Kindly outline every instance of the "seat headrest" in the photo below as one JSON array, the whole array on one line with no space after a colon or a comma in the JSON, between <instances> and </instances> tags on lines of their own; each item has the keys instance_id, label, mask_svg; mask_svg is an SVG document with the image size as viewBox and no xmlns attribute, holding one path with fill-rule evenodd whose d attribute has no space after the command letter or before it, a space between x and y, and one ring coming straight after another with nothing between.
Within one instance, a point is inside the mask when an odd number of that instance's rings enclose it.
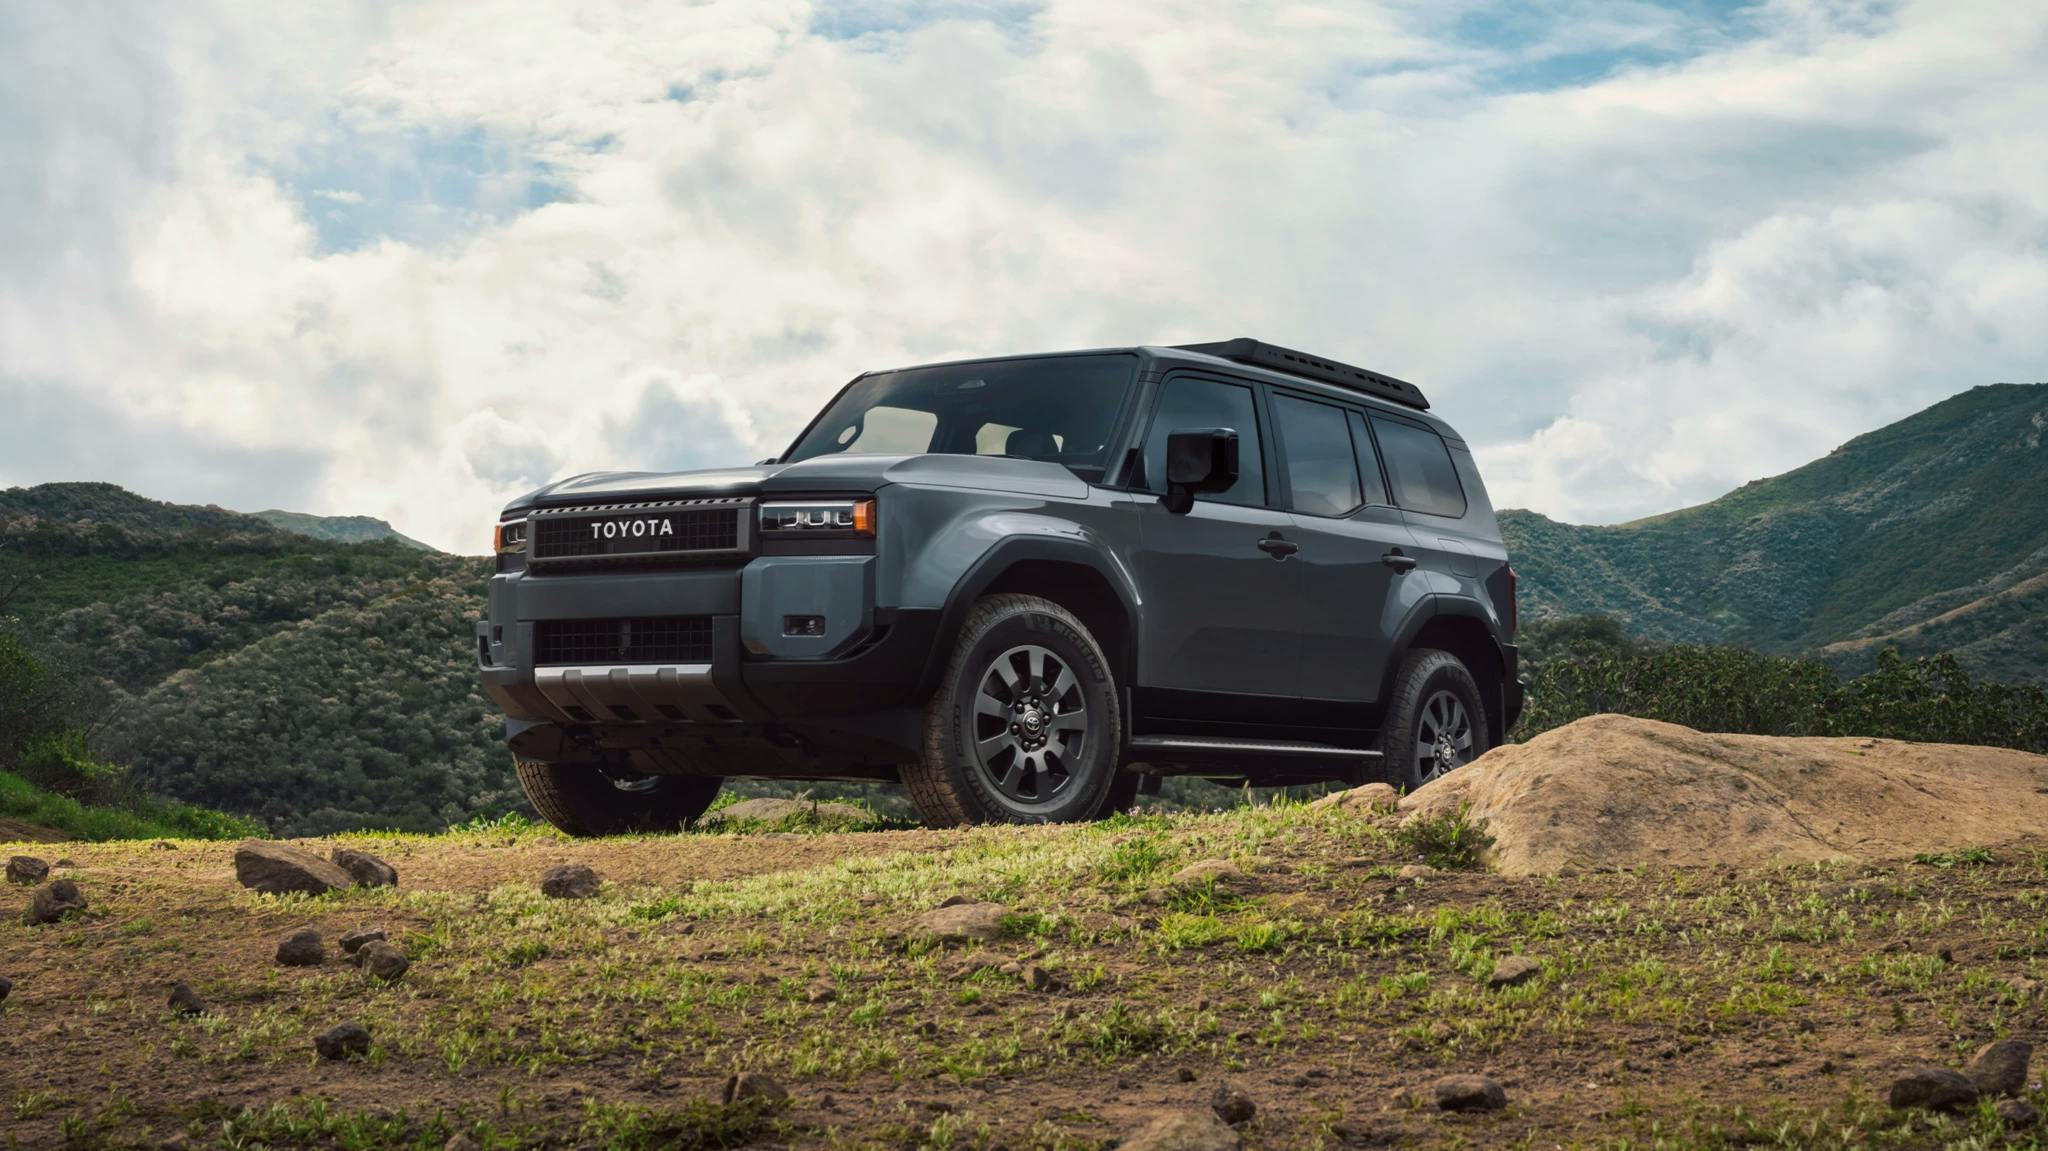
<instances>
[{"instance_id":1,"label":"seat headrest","mask_svg":"<svg viewBox=\"0 0 2048 1151\"><path fill-rule=\"evenodd\" d=\"M1053 434L1025 429L1010 432L1005 443L1005 456L1047 460L1060 454L1059 445Z\"/></svg>"}]
</instances>

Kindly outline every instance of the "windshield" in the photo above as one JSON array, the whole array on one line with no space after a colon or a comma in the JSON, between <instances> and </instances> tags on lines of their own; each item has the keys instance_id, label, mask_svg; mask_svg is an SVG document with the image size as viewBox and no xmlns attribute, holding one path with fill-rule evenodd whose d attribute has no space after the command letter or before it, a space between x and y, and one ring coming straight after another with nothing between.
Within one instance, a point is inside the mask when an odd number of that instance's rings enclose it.
<instances>
[{"instance_id":1,"label":"windshield","mask_svg":"<svg viewBox=\"0 0 2048 1151\"><path fill-rule=\"evenodd\" d=\"M956 454L1001 456L1059 463L1092 481L1102 478L1110 436L1136 374L1137 357L1127 354L1103 354L1000 361L908 369L865 377L848 387L785 457L787 463L833 454Z\"/></svg>"}]
</instances>

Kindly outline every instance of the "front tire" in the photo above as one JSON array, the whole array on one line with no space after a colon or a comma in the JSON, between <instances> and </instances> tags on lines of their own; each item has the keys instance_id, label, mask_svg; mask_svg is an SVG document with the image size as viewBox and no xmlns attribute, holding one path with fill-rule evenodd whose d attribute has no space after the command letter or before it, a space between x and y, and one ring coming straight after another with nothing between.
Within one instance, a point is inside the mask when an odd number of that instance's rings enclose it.
<instances>
[{"instance_id":1,"label":"front tire","mask_svg":"<svg viewBox=\"0 0 2048 1151\"><path fill-rule=\"evenodd\" d=\"M1389 781L1410 792L1473 760L1489 749L1487 716L1478 683L1463 663L1447 651L1419 648L1408 655L1396 673L1392 698L1379 744Z\"/></svg>"},{"instance_id":2,"label":"front tire","mask_svg":"<svg viewBox=\"0 0 2048 1151\"><path fill-rule=\"evenodd\" d=\"M1122 732L1118 694L1108 660L1084 624L1068 610L1036 595L1000 594L979 600L968 614L938 688L926 706L925 745L919 759L902 770L903 782L922 818L933 827L983 823L1034 823L1090 820L1102 814L1116 779Z\"/></svg>"},{"instance_id":3,"label":"front tire","mask_svg":"<svg viewBox=\"0 0 2048 1151\"><path fill-rule=\"evenodd\" d=\"M708 809L723 783L722 778L706 776L652 776L605 769L593 764L560 764L514 758L522 788L535 808L551 825L572 836L583 837L674 831L697 819Z\"/></svg>"}]
</instances>

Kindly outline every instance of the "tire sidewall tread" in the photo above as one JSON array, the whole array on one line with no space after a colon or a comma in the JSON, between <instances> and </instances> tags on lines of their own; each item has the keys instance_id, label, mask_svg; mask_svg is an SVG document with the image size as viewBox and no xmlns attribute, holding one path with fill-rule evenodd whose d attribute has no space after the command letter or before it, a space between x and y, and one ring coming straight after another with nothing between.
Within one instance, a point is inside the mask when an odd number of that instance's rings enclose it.
<instances>
[{"instance_id":1,"label":"tire sidewall tread","mask_svg":"<svg viewBox=\"0 0 2048 1151\"><path fill-rule=\"evenodd\" d=\"M1474 727L1474 759L1490 749L1488 715L1476 678L1454 654L1439 649L1417 648L1405 657L1395 675L1392 703L1384 722L1380 744L1386 778L1395 786L1409 792L1420 786L1413 773L1417 724L1423 703L1438 690L1448 688L1463 697Z\"/></svg>"}]
</instances>

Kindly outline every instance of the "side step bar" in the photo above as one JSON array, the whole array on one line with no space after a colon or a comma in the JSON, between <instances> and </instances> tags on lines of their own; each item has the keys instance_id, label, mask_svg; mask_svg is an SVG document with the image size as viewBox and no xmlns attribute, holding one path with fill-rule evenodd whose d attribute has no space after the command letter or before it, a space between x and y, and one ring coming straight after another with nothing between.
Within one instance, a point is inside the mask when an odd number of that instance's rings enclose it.
<instances>
[{"instance_id":1,"label":"side step bar","mask_svg":"<svg viewBox=\"0 0 2048 1151\"><path fill-rule=\"evenodd\" d=\"M1132 738L1129 745L1133 755L1159 754L1165 757L1231 758L1238 757L1295 757L1312 759L1377 760L1383 757L1377 750L1298 741L1245 740L1207 737L1156 736Z\"/></svg>"}]
</instances>

